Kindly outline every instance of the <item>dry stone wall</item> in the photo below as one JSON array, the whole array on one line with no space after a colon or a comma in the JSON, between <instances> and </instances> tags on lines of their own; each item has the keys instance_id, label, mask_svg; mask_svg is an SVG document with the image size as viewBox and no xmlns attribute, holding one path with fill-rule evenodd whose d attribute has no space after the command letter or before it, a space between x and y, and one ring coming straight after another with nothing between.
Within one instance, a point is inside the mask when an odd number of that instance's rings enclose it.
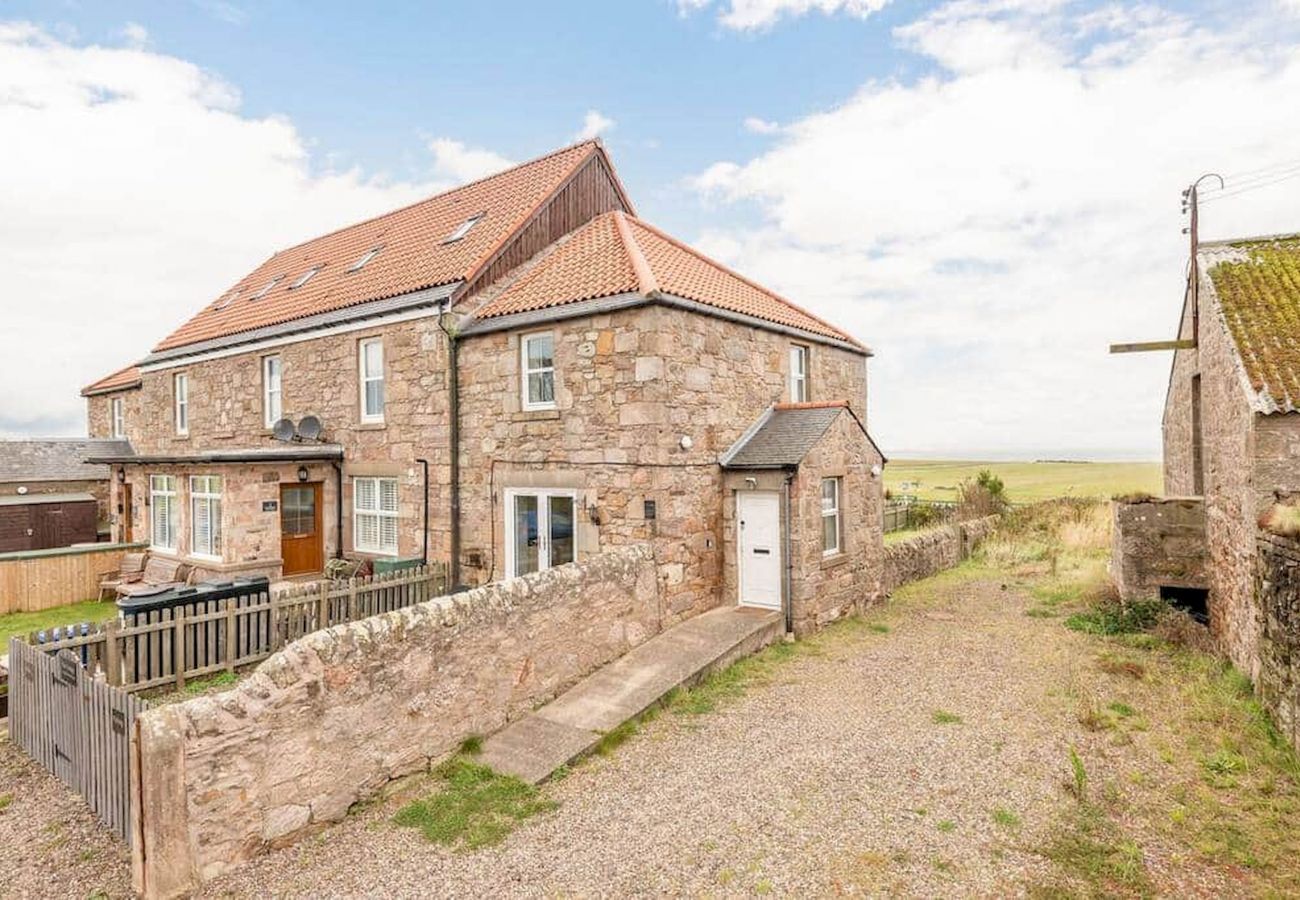
<instances>
[{"instance_id":1,"label":"dry stone wall","mask_svg":"<svg viewBox=\"0 0 1300 900\"><path fill-rule=\"evenodd\" d=\"M978 544L994 532L998 521L998 516L990 516L947 526L921 534L909 540L885 546L882 588L883 594L889 594L902 585L924 578L955 566L968 557Z\"/></svg>"},{"instance_id":2,"label":"dry stone wall","mask_svg":"<svg viewBox=\"0 0 1300 900\"><path fill-rule=\"evenodd\" d=\"M660 631L664 617L652 549L632 544L587 560L308 635L267 660L245 681L230 692L151 710L139 718L138 832L133 865L136 889L149 897L174 897L254 856L343 818L352 805L373 795L390 780L423 770L452 753L466 736L494 731Z\"/></svg>"},{"instance_id":3,"label":"dry stone wall","mask_svg":"<svg viewBox=\"0 0 1300 900\"><path fill-rule=\"evenodd\" d=\"M1257 600L1256 625L1259 636L1259 669L1255 684L1257 695L1280 731L1295 747L1300 748L1300 667L1295 666L1300 657L1300 545L1295 540L1261 533L1257 539L1255 590Z\"/></svg>"}]
</instances>

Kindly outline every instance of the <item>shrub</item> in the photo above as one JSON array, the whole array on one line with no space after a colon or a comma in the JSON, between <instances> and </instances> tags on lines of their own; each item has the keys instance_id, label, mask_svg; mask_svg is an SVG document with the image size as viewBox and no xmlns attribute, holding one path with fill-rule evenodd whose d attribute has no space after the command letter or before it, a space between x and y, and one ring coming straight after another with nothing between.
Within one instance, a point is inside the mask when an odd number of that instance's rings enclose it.
<instances>
[{"instance_id":1,"label":"shrub","mask_svg":"<svg viewBox=\"0 0 1300 900\"><path fill-rule=\"evenodd\" d=\"M1092 634L1109 636L1147 631L1154 626L1168 607L1164 602L1158 599L1123 601L1116 596L1111 588L1088 609L1070 616L1065 621L1066 626L1074 630Z\"/></svg>"}]
</instances>

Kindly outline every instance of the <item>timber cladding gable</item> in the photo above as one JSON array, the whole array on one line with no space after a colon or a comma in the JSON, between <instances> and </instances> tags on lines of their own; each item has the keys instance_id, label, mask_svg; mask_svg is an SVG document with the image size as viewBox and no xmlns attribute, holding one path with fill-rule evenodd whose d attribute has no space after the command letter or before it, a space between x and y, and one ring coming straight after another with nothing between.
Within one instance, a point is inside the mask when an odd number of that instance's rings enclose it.
<instances>
[{"instance_id":1,"label":"timber cladding gable","mask_svg":"<svg viewBox=\"0 0 1300 900\"><path fill-rule=\"evenodd\" d=\"M631 213L634 209L601 149L595 153L549 196L538 207L475 272L471 274L453 296L453 304L472 296L498 281L555 242L601 214L615 210Z\"/></svg>"}]
</instances>

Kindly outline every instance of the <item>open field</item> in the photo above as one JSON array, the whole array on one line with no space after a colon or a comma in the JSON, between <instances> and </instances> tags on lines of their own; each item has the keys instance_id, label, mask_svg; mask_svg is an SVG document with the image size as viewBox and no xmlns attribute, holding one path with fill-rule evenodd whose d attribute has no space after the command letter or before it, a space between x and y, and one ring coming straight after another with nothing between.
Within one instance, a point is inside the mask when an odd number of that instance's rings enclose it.
<instances>
[{"instance_id":1,"label":"open field","mask_svg":"<svg viewBox=\"0 0 1300 900\"><path fill-rule=\"evenodd\" d=\"M99 602L91 600L34 612L22 612L0 615L0 654L6 653L10 636L27 634L33 631L52 628L57 626L78 625L84 622L97 623L114 617L118 609L113 602Z\"/></svg>"},{"instance_id":2,"label":"open field","mask_svg":"<svg viewBox=\"0 0 1300 900\"><path fill-rule=\"evenodd\" d=\"M895 494L907 494L930 500L957 500L957 487L963 480L972 479L984 468L1003 478L1009 501L1026 502L1065 496L1109 498L1113 495L1143 491L1158 494L1162 489L1161 463L1155 462L989 462L933 460L891 460L884 469L885 486Z\"/></svg>"}]
</instances>

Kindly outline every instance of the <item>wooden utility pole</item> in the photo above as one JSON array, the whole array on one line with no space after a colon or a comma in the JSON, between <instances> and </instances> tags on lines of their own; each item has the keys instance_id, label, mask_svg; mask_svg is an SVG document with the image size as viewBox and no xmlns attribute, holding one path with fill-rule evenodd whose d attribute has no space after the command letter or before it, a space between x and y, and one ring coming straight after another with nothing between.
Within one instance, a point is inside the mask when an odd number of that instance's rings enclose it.
<instances>
[{"instance_id":1,"label":"wooden utility pole","mask_svg":"<svg viewBox=\"0 0 1300 900\"><path fill-rule=\"evenodd\" d=\"M1222 177L1213 173L1207 173L1196 180L1182 192L1182 212L1190 215L1189 225L1184 229L1184 233L1189 235L1189 276L1188 287L1193 323L1192 338L1144 342L1111 344L1109 350L1111 354L1188 349L1196 348L1199 338L1199 274L1197 260L1199 249L1199 203L1198 198L1199 184L1207 178L1217 178L1221 189L1223 185Z\"/></svg>"}]
</instances>

